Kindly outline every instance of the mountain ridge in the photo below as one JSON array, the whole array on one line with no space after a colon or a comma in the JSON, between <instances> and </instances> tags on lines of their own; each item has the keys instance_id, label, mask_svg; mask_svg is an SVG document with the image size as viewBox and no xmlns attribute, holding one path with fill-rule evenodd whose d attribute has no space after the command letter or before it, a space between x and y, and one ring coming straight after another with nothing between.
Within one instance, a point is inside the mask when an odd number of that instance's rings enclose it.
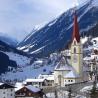
<instances>
[{"instance_id":1,"label":"mountain ridge","mask_svg":"<svg viewBox=\"0 0 98 98\"><path fill-rule=\"evenodd\" d=\"M15 47L17 46L18 42L17 40L5 34L0 32L0 39L3 43L4 42L9 45Z\"/></svg>"},{"instance_id":2,"label":"mountain ridge","mask_svg":"<svg viewBox=\"0 0 98 98\"><path fill-rule=\"evenodd\" d=\"M59 51L63 49L67 46L68 42L72 41L71 40L72 31L73 27L73 21L74 11L73 13L74 8L69 9L67 12L65 12L57 18L50 22L40 29L34 33L33 31L33 35L29 36L28 39L24 41L24 40L18 45L18 49L21 50L25 51L26 52L35 57L40 57L50 55L48 54L52 53L56 51ZM93 0L91 3L91 0L90 1L86 3L80 7L77 7L76 11L77 13L79 26L80 30L80 34L82 35L84 31L88 30L94 27L98 22L98 12L97 14L98 10L98 1L97 4L95 4L96 0ZM89 33L86 34L90 35Z\"/></svg>"}]
</instances>

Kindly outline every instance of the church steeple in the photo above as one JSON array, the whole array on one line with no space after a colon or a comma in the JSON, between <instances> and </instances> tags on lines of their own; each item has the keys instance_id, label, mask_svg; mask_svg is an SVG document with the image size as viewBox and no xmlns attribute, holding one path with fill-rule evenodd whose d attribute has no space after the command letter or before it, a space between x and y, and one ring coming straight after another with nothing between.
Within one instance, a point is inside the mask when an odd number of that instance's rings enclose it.
<instances>
[{"instance_id":1,"label":"church steeple","mask_svg":"<svg viewBox=\"0 0 98 98\"><path fill-rule=\"evenodd\" d=\"M73 31L72 40L76 39L76 40L79 44L80 40L79 29L77 18L76 11L74 14L74 22Z\"/></svg>"},{"instance_id":2,"label":"church steeple","mask_svg":"<svg viewBox=\"0 0 98 98\"><path fill-rule=\"evenodd\" d=\"M83 61L82 63L83 59L83 54L82 49L82 45L80 41L79 27L77 19L76 11L74 14L74 23L73 30L72 39L71 52L71 63L76 72L80 75L82 75L82 69Z\"/></svg>"}]
</instances>

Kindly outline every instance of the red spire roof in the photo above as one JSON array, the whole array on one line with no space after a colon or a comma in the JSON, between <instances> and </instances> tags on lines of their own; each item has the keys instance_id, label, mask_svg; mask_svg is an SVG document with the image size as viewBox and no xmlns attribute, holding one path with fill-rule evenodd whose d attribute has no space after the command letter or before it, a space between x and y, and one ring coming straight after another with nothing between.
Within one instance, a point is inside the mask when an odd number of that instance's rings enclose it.
<instances>
[{"instance_id":1,"label":"red spire roof","mask_svg":"<svg viewBox=\"0 0 98 98\"><path fill-rule=\"evenodd\" d=\"M73 33L73 37L72 35L74 41L74 38L76 38L77 42L81 42L80 41L79 29L78 25L76 12L75 12L74 16L74 20Z\"/></svg>"}]
</instances>

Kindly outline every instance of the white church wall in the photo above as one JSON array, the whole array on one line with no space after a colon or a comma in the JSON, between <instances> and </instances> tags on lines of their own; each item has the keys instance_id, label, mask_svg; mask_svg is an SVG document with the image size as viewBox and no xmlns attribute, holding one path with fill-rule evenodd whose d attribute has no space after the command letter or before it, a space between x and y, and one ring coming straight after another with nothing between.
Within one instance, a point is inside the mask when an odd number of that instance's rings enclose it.
<instances>
[{"instance_id":1,"label":"white church wall","mask_svg":"<svg viewBox=\"0 0 98 98\"><path fill-rule=\"evenodd\" d=\"M70 71L54 71L54 78L55 82L54 80L55 83L53 83L59 85L64 86L64 76ZM61 82L61 83L60 84L60 82Z\"/></svg>"}]
</instances>

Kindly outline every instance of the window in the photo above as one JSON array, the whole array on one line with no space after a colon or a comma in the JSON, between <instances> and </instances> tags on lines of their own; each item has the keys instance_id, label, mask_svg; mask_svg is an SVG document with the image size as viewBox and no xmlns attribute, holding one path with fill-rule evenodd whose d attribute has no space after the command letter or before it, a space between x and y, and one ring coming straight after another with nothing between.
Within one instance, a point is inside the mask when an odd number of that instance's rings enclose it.
<instances>
[{"instance_id":1,"label":"window","mask_svg":"<svg viewBox=\"0 0 98 98\"><path fill-rule=\"evenodd\" d=\"M74 53L76 53L76 48L74 48Z\"/></svg>"},{"instance_id":2,"label":"window","mask_svg":"<svg viewBox=\"0 0 98 98\"><path fill-rule=\"evenodd\" d=\"M70 82L70 80L67 81Z\"/></svg>"},{"instance_id":3,"label":"window","mask_svg":"<svg viewBox=\"0 0 98 98\"><path fill-rule=\"evenodd\" d=\"M59 85L61 85L61 75L58 76Z\"/></svg>"},{"instance_id":4,"label":"window","mask_svg":"<svg viewBox=\"0 0 98 98\"><path fill-rule=\"evenodd\" d=\"M11 89L11 93L13 90L14 89Z\"/></svg>"},{"instance_id":5,"label":"window","mask_svg":"<svg viewBox=\"0 0 98 98\"><path fill-rule=\"evenodd\" d=\"M26 91L26 88L23 90Z\"/></svg>"},{"instance_id":6,"label":"window","mask_svg":"<svg viewBox=\"0 0 98 98\"><path fill-rule=\"evenodd\" d=\"M70 81L73 82L73 80Z\"/></svg>"},{"instance_id":7,"label":"window","mask_svg":"<svg viewBox=\"0 0 98 98\"><path fill-rule=\"evenodd\" d=\"M76 41L74 41L74 45L76 45Z\"/></svg>"},{"instance_id":8,"label":"window","mask_svg":"<svg viewBox=\"0 0 98 98\"><path fill-rule=\"evenodd\" d=\"M29 93L29 96L31 96L31 93Z\"/></svg>"}]
</instances>

